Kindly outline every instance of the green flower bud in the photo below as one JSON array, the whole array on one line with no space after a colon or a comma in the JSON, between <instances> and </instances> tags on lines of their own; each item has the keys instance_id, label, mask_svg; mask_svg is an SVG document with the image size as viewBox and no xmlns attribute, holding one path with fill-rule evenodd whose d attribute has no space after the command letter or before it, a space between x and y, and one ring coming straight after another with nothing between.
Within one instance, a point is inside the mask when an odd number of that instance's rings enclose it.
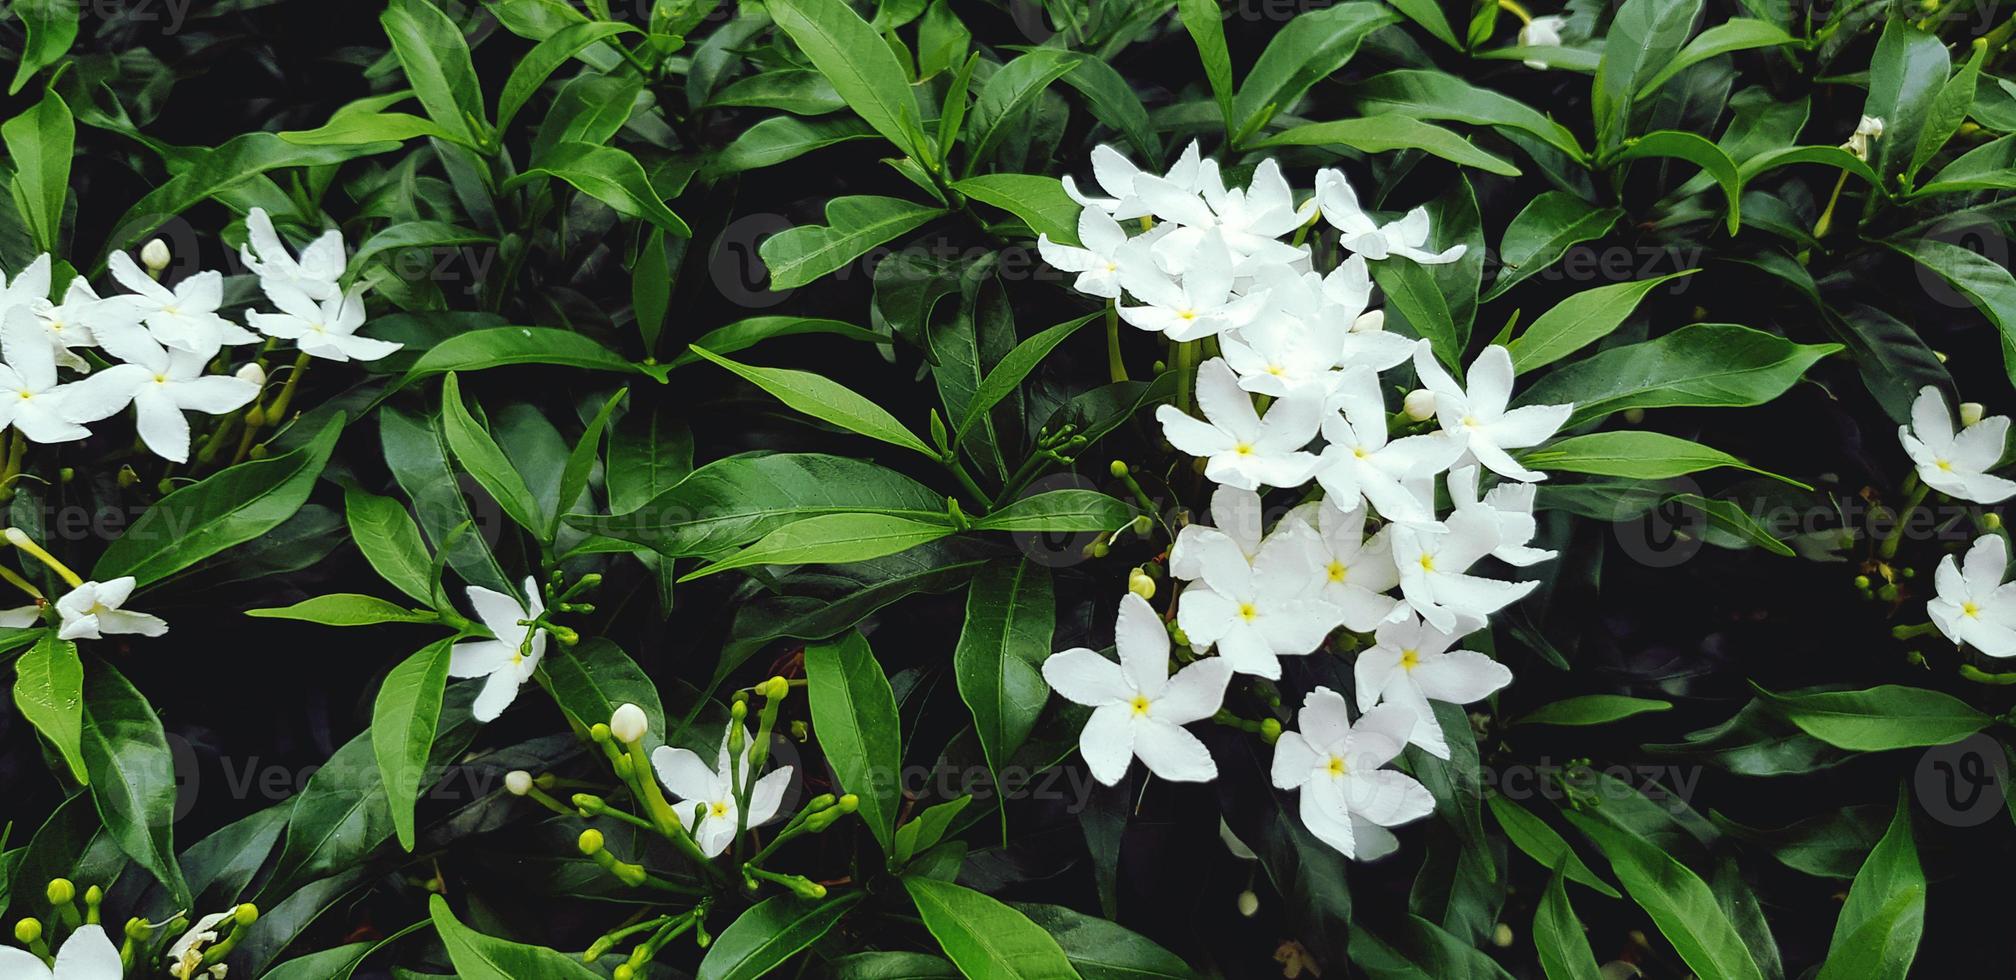
<instances>
[{"instance_id":1,"label":"green flower bud","mask_svg":"<svg viewBox=\"0 0 2016 980\"><path fill-rule=\"evenodd\" d=\"M27 917L18 921L14 930L14 934L17 941L24 944L33 944L43 936L43 927L39 920L32 917Z\"/></svg>"},{"instance_id":2,"label":"green flower bud","mask_svg":"<svg viewBox=\"0 0 2016 980\"><path fill-rule=\"evenodd\" d=\"M1113 460L1109 467L1109 471L1114 478L1124 478L1130 473L1129 468L1125 462L1118 460Z\"/></svg>"},{"instance_id":3,"label":"green flower bud","mask_svg":"<svg viewBox=\"0 0 2016 980\"><path fill-rule=\"evenodd\" d=\"M808 812L817 812L832 807L837 802L837 798L834 794L826 793L813 798L806 803L804 809Z\"/></svg>"},{"instance_id":4,"label":"green flower bud","mask_svg":"<svg viewBox=\"0 0 2016 980\"><path fill-rule=\"evenodd\" d=\"M1984 528L1991 531L1998 530L2002 527L2002 520L1997 512L1987 512L1982 519L1982 524Z\"/></svg>"},{"instance_id":5,"label":"green flower bud","mask_svg":"<svg viewBox=\"0 0 2016 980\"><path fill-rule=\"evenodd\" d=\"M852 813L857 810L859 801L858 796L851 793L840 796L836 802L836 805L842 813Z\"/></svg>"},{"instance_id":6,"label":"green flower bud","mask_svg":"<svg viewBox=\"0 0 2016 980\"><path fill-rule=\"evenodd\" d=\"M49 902L56 905L66 904L74 900L76 893L75 885L67 879L59 877L50 881L46 889L46 895Z\"/></svg>"},{"instance_id":7,"label":"green flower bud","mask_svg":"<svg viewBox=\"0 0 2016 980\"><path fill-rule=\"evenodd\" d=\"M1871 579L1866 575L1857 575L1852 582L1857 589L1867 589L1871 587Z\"/></svg>"},{"instance_id":8,"label":"green flower bud","mask_svg":"<svg viewBox=\"0 0 2016 980\"><path fill-rule=\"evenodd\" d=\"M602 851L605 845L604 835L598 830L590 828L582 832L577 842L580 852L587 856L592 856Z\"/></svg>"},{"instance_id":9,"label":"green flower bud","mask_svg":"<svg viewBox=\"0 0 2016 980\"><path fill-rule=\"evenodd\" d=\"M1271 717L1261 720L1259 733L1265 742L1269 744L1274 744L1282 733L1283 727L1279 720Z\"/></svg>"},{"instance_id":10,"label":"green flower bud","mask_svg":"<svg viewBox=\"0 0 2016 980\"><path fill-rule=\"evenodd\" d=\"M635 969L627 962L617 966L612 972L613 980L634 980L636 973Z\"/></svg>"},{"instance_id":11,"label":"green flower bud","mask_svg":"<svg viewBox=\"0 0 2016 980\"><path fill-rule=\"evenodd\" d=\"M612 730L608 724L598 722L590 727L590 736L592 740L598 743L608 742L613 736Z\"/></svg>"},{"instance_id":12,"label":"green flower bud","mask_svg":"<svg viewBox=\"0 0 2016 980\"><path fill-rule=\"evenodd\" d=\"M240 927L250 926L257 921L259 914L256 904L244 903L237 906L234 912L234 919Z\"/></svg>"}]
</instances>

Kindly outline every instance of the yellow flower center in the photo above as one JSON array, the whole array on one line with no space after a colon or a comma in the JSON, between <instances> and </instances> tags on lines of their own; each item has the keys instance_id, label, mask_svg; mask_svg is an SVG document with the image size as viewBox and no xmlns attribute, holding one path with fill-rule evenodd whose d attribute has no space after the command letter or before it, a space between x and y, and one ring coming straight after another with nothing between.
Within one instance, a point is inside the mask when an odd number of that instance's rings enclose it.
<instances>
[{"instance_id":1,"label":"yellow flower center","mask_svg":"<svg viewBox=\"0 0 2016 980\"><path fill-rule=\"evenodd\" d=\"M1962 612L1964 616L1972 618L1977 617L1980 611L1980 607L1972 601L1962 602Z\"/></svg>"},{"instance_id":2,"label":"yellow flower center","mask_svg":"<svg viewBox=\"0 0 2016 980\"><path fill-rule=\"evenodd\" d=\"M1137 693L1131 701L1131 709L1133 714L1137 716L1146 715L1150 708L1151 704L1150 700L1143 695Z\"/></svg>"},{"instance_id":3,"label":"yellow flower center","mask_svg":"<svg viewBox=\"0 0 2016 980\"><path fill-rule=\"evenodd\" d=\"M1327 762L1326 769L1329 775L1334 778L1341 777L1349 772L1349 768L1345 760L1340 756L1333 756Z\"/></svg>"},{"instance_id":4,"label":"yellow flower center","mask_svg":"<svg viewBox=\"0 0 2016 980\"><path fill-rule=\"evenodd\" d=\"M1952 465L1949 460L1943 459L1937 459L1934 464L1939 470L1949 472L1952 470Z\"/></svg>"},{"instance_id":5,"label":"yellow flower center","mask_svg":"<svg viewBox=\"0 0 2016 980\"><path fill-rule=\"evenodd\" d=\"M1257 614L1257 609L1253 603L1242 603L1238 608L1239 615L1245 620L1250 621L1256 618Z\"/></svg>"},{"instance_id":6,"label":"yellow flower center","mask_svg":"<svg viewBox=\"0 0 2016 980\"><path fill-rule=\"evenodd\" d=\"M1185 309L1178 313L1179 317L1186 321L1194 321L1198 315L1194 309Z\"/></svg>"},{"instance_id":7,"label":"yellow flower center","mask_svg":"<svg viewBox=\"0 0 2016 980\"><path fill-rule=\"evenodd\" d=\"M1245 443L1239 443L1234 448L1235 453L1242 456L1252 455L1253 447L1249 444Z\"/></svg>"},{"instance_id":8,"label":"yellow flower center","mask_svg":"<svg viewBox=\"0 0 2016 980\"><path fill-rule=\"evenodd\" d=\"M1432 572L1435 568L1434 557L1429 554L1422 554L1419 559L1419 565L1425 571Z\"/></svg>"},{"instance_id":9,"label":"yellow flower center","mask_svg":"<svg viewBox=\"0 0 2016 980\"><path fill-rule=\"evenodd\" d=\"M1419 665L1419 659L1418 652L1413 649L1403 649L1399 665L1402 669L1411 672Z\"/></svg>"},{"instance_id":10,"label":"yellow flower center","mask_svg":"<svg viewBox=\"0 0 2016 980\"><path fill-rule=\"evenodd\" d=\"M726 817L729 808L727 802L715 802L710 805L709 812L711 816L718 817Z\"/></svg>"},{"instance_id":11,"label":"yellow flower center","mask_svg":"<svg viewBox=\"0 0 2016 980\"><path fill-rule=\"evenodd\" d=\"M1342 584L1347 580L1349 568L1339 561L1334 560L1327 566L1327 577L1330 582Z\"/></svg>"}]
</instances>

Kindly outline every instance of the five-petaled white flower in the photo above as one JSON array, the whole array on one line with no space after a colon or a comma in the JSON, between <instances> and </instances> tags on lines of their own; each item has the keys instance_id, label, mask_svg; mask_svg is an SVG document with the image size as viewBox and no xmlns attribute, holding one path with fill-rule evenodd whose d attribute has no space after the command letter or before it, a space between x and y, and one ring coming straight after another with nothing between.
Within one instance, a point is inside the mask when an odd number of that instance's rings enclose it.
<instances>
[{"instance_id":1,"label":"five-petaled white flower","mask_svg":"<svg viewBox=\"0 0 2016 980\"><path fill-rule=\"evenodd\" d=\"M57 952L53 969L33 953L16 947L0 945L0 976L12 980L120 980L126 972L118 949L109 938L101 925L87 924L74 929Z\"/></svg>"},{"instance_id":2,"label":"five-petaled white flower","mask_svg":"<svg viewBox=\"0 0 2016 980\"><path fill-rule=\"evenodd\" d=\"M1108 299L1118 299L1122 293L1121 268L1121 253L1129 244L1128 236L1111 215L1097 208L1085 206L1080 213L1077 227L1081 246L1065 245L1051 241L1046 234L1038 234L1038 252L1045 262L1061 271L1078 273L1073 288L1082 293Z\"/></svg>"},{"instance_id":3,"label":"five-petaled white flower","mask_svg":"<svg viewBox=\"0 0 2016 980\"><path fill-rule=\"evenodd\" d=\"M1198 246L1214 232L1225 244L1236 268L1251 262L1256 266L1295 264L1307 258L1303 249L1280 241L1279 237L1297 229L1315 214L1314 200L1297 210L1292 192L1276 161L1269 159L1257 166L1248 189L1227 188L1213 180L1194 191L1164 178L1141 174L1135 181L1135 191L1154 217L1179 227L1155 245L1156 254L1164 268L1181 276L1193 273L1193 263L1216 260L1216 252L1199 251Z\"/></svg>"},{"instance_id":4,"label":"five-petaled white flower","mask_svg":"<svg viewBox=\"0 0 2016 980\"><path fill-rule=\"evenodd\" d=\"M1204 234L1187 260L1189 274L1178 276L1168 273L1159 247L1118 252L1118 266L1125 290L1147 305L1118 307L1120 316L1135 327L1164 334L1173 341L1193 341L1250 323L1264 308L1266 293L1236 294L1233 260L1222 235L1214 229Z\"/></svg>"},{"instance_id":5,"label":"five-petaled white flower","mask_svg":"<svg viewBox=\"0 0 2016 980\"><path fill-rule=\"evenodd\" d=\"M159 344L197 355L198 361L211 359L222 346L252 343L259 337L216 313L222 303L222 274L214 270L196 273L179 281L172 290L155 281L124 252L113 252L108 261L108 269L115 280L133 292L105 300L122 305L145 324Z\"/></svg>"},{"instance_id":6,"label":"five-petaled white flower","mask_svg":"<svg viewBox=\"0 0 2016 980\"><path fill-rule=\"evenodd\" d=\"M158 617L121 608L138 584L133 576L125 576L102 582L85 580L53 603L60 617L59 637L63 639L101 639L103 634L136 634L150 637L164 635L169 626Z\"/></svg>"},{"instance_id":7,"label":"five-petaled white flower","mask_svg":"<svg viewBox=\"0 0 2016 980\"><path fill-rule=\"evenodd\" d=\"M1408 740L1441 759L1451 757L1447 738L1429 703L1430 699L1461 705L1481 700L1512 682L1512 674L1504 665L1481 653L1448 649L1460 636L1436 628L1410 615L1401 621L1384 624L1375 632L1375 645L1359 654L1354 666L1358 707L1364 711L1381 702L1401 705L1416 717Z\"/></svg>"},{"instance_id":8,"label":"five-petaled white flower","mask_svg":"<svg viewBox=\"0 0 2016 980\"><path fill-rule=\"evenodd\" d=\"M2001 658L2016 655L2016 583L2003 584L2009 560L2006 539L1995 533L1978 538L1969 549L1962 564L1951 555L1943 556L1935 574L1936 597L1928 603L1928 611L1935 626L1954 643L1969 645L1989 656Z\"/></svg>"},{"instance_id":9,"label":"five-petaled white flower","mask_svg":"<svg viewBox=\"0 0 2016 980\"><path fill-rule=\"evenodd\" d=\"M1399 704L1382 705L1366 712L1353 725L1344 697L1321 685L1307 695L1297 716L1299 731L1283 731L1276 745L1270 773L1276 788L1300 791L1299 810L1304 825L1317 837L1349 858L1370 861L1396 850L1395 836L1388 829L1432 813L1435 801L1424 786L1406 774L1381 768L1400 754L1415 722L1411 712Z\"/></svg>"},{"instance_id":10,"label":"five-petaled white flower","mask_svg":"<svg viewBox=\"0 0 2016 980\"><path fill-rule=\"evenodd\" d=\"M11 426L27 439L37 443L69 442L87 437L90 431L78 423L78 412L88 415L92 403L104 401L74 384L59 385L55 355L44 330L29 307L22 305L8 310L0 324L0 352L7 362L0 365L0 426Z\"/></svg>"},{"instance_id":11,"label":"five-petaled white flower","mask_svg":"<svg viewBox=\"0 0 2016 980\"><path fill-rule=\"evenodd\" d=\"M1415 367L1425 387L1434 394L1436 412L1441 428L1463 443L1472 458L1502 477L1529 482L1546 479L1545 474L1527 469L1511 457L1507 451L1535 446L1554 435L1572 414L1573 404L1530 405L1508 410L1514 374L1509 350L1501 345L1489 345L1469 367L1467 388L1458 385L1436 360L1430 344L1424 341L1415 350Z\"/></svg>"},{"instance_id":12,"label":"five-petaled white flower","mask_svg":"<svg viewBox=\"0 0 2016 980\"><path fill-rule=\"evenodd\" d=\"M1494 516L1480 509L1458 510L1446 519L1444 531L1399 523L1393 530L1393 550L1403 596L1414 611L1439 629L1459 633L1480 625L1487 616L1534 590L1539 581L1512 582L1467 574L1467 570L1478 560L1495 551L1501 541ZM1469 624L1459 631L1459 623Z\"/></svg>"},{"instance_id":13,"label":"five-petaled white flower","mask_svg":"<svg viewBox=\"0 0 2016 980\"><path fill-rule=\"evenodd\" d=\"M326 231L302 250L297 261L277 233L267 212L263 208L253 207L246 218L247 245L240 250L241 261L260 279L262 287L276 303L280 302L278 292L295 291L317 301L335 300L340 294L338 283L346 264L345 245L340 231L333 229Z\"/></svg>"},{"instance_id":14,"label":"five-petaled white flower","mask_svg":"<svg viewBox=\"0 0 2016 980\"><path fill-rule=\"evenodd\" d=\"M1447 482L1452 504L1457 510L1480 509L1490 514L1496 522L1500 543L1490 554L1511 565L1526 567L1557 556L1555 551L1531 547L1529 543L1538 531L1533 511L1537 488L1531 483L1507 482L1496 484L1479 499L1477 489L1479 475L1477 467L1465 465L1449 472Z\"/></svg>"},{"instance_id":15,"label":"five-petaled white flower","mask_svg":"<svg viewBox=\"0 0 2016 980\"><path fill-rule=\"evenodd\" d=\"M1956 431L1942 396L1934 386L1924 386L1913 404L1910 425L1899 428L1899 439L1915 466L1919 477L1926 485L1956 498L1982 504L1998 503L2016 494L2016 483L1987 473L2003 458L2010 421L2007 416L1990 416Z\"/></svg>"},{"instance_id":16,"label":"five-petaled white flower","mask_svg":"<svg viewBox=\"0 0 2016 980\"><path fill-rule=\"evenodd\" d=\"M1525 47L1550 47L1559 46L1564 42L1561 32L1567 23L1567 18L1560 15L1543 15L1532 19L1522 26L1518 34L1518 45ZM1542 71L1549 67L1546 61L1528 58L1524 63L1526 67Z\"/></svg>"},{"instance_id":17,"label":"five-petaled white flower","mask_svg":"<svg viewBox=\"0 0 2016 980\"><path fill-rule=\"evenodd\" d=\"M1213 358L1198 367L1196 388L1197 402L1208 421L1201 421L1170 405L1159 406L1156 415L1170 444L1189 455L1207 458L1205 476L1214 482L1251 490L1263 486L1295 486L1307 481L1318 457L1304 450L1322 424L1320 394L1312 389L1299 389L1273 403L1263 421L1253 405L1251 394L1240 388L1236 375L1222 358Z\"/></svg>"},{"instance_id":18,"label":"five-petaled white flower","mask_svg":"<svg viewBox=\"0 0 2016 980\"><path fill-rule=\"evenodd\" d=\"M737 766L730 755L728 733L725 729L714 769L710 769L695 752L684 748L661 746L652 753L652 765L660 780L676 799L673 804L675 814L709 858L726 851L740 830L760 826L776 818L794 769L784 765L755 780L750 789L746 822L739 818L735 780ZM739 770L743 779L749 779L754 744L745 727Z\"/></svg>"},{"instance_id":19,"label":"five-petaled white flower","mask_svg":"<svg viewBox=\"0 0 2016 980\"><path fill-rule=\"evenodd\" d=\"M1438 252L1428 251L1426 247L1432 229L1426 207L1417 207L1397 221L1382 225L1360 207L1357 196L1341 172L1328 168L1317 171L1316 179L1316 199L1324 220L1342 232L1341 247L1373 261L1396 257L1409 259L1421 264L1444 264L1458 261L1468 247L1460 243Z\"/></svg>"},{"instance_id":20,"label":"five-petaled white flower","mask_svg":"<svg viewBox=\"0 0 2016 980\"><path fill-rule=\"evenodd\" d=\"M1095 779L1108 786L1117 785L1137 756L1155 776L1171 781L1199 782L1214 779L1218 771L1206 746L1181 726L1211 717L1220 707L1233 668L1223 657L1207 658L1187 665L1172 676L1168 671L1170 640L1163 623L1147 601L1131 593L1122 599L1115 632L1120 661L1118 665L1086 647L1054 653L1041 665L1045 681L1065 699L1094 708L1080 736L1080 751Z\"/></svg>"},{"instance_id":21,"label":"five-petaled white flower","mask_svg":"<svg viewBox=\"0 0 2016 980\"><path fill-rule=\"evenodd\" d=\"M1145 216L1150 212L1135 191L1136 179L1145 174L1124 155L1110 146L1102 144L1092 149L1091 160L1096 181L1109 197L1093 197L1081 192L1070 174L1061 178L1065 193L1082 206L1105 211L1119 221ZM1193 140L1162 179L1195 195L1214 185L1222 186L1216 161L1202 158L1197 141Z\"/></svg>"},{"instance_id":22,"label":"five-petaled white flower","mask_svg":"<svg viewBox=\"0 0 2016 980\"><path fill-rule=\"evenodd\" d=\"M79 347L91 347L97 345L93 325L104 321L107 317L122 318L127 314L123 304L109 303L101 298L82 275L70 280L61 303L42 301L30 305L45 330L58 366L87 374L91 368L89 362L73 351Z\"/></svg>"},{"instance_id":23,"label":"five-petaled white flower","mask_svg":"<svg viewBox=\"0 0 2016 980\"><path fill-rule=\"evenodd\" d=\"M1316 572L1317 596L1339 609L1345 627L1355 632L1369 632L1395 614L1401 606L1398 600L1387 594L1400 580L1391 552L1391 527L1381 529L1369 537L1364 533L1368 515L1363 505L1341 510L1332 497L1295 508L1287 517L1311 527L1314 532L1309 538Z\"/></svg>"},{"instance_id":24,"label":"five-petaled white flower","mask_svg":"<svg viewBox=\"0 0 2016 980\"><path fill-rule=\"evenodd\" d=\"M1179 531L1170 553L1170 570L1172 575L1187 582L1202 578L1205 552L1226 548L1249 564L1257 554L1262 543L1264 514L1259 494L1253 491L1220 484L1214 490L1210 505L1212 525L1188 524Z\"/></svg>"},{"instance_id":25,"label":"five-petaled white flower","mask_svg":"<svg viewBox=\"0 0 2016 980\"><path fill-rule=\"evenodd\" d=\"M100 346L126 362L101 371L66 387L65 411L68 417L82 423L105 418L132 403L136 411L138 435L151 452L174 462L187 462L190 445L190 426L183 412L193 410L216 416L239 409L258 395L259 385L231 375L203 375L209 355L177 348L164 348L148 332L133 325L108 323L97 329Z\"/></svg>"},{"instance_id":26,"label":"five-petaled white flower","mask_svg":"<svg viewBox=\"0 0 2016 980\"><path fill-rule=\"evenodd\" d=\"M474 718L485 723L496 719L515 698L521 685L532 677L546 649L548 634L544 628L534 629L528 624L543 615L544 607L537 580L529 575L523 584L530 606L522 605L514 597L480 586L468 586L467 595L478 620L493 636L468 640L453 644L448 674L457 678L487 677L486 681L473 706Z\"/></svg>"},{"instance_id":27,"label":"five-petaled white flower","mask_svg":"<svg viewBox=\"0 0 2016 980\"><path fill-rule=\"evenodd\" d=\"M1193 585L1182 593L1176 621L1196 648L1213 647L1238 672L1277 680L1281 675L1279 656L1301 656L1313 652L1344 619L1341 608L1307 593L1314 574L1315 531L1299 521L1282 524L1269 535L1250 564L1226 548L1211 549L1200 554L1203 588Z\"/></svg>"},{"instance_id":28,"label":"five-petaled white flower","mask_svg":"<svg viewBox=\"0 0 2016 980\"><path fill-rule=\"evenodd\" d=\"M1462 445L1442 435L1417 435L1389 441L1387 415L1376 375L1369 368L1359 367L1344 371L1330 400L1336 410L1325 415L1321 423L1326 444L1314 475L1338 507L1349 509L1366 500L1388 521L1434 524L1434 513L1415 488L1452 464L1463 451Z\"/></svg>"},{"instance_id":29,"label":"five-petaled white flower","mask_svg":"<svg viewBox=\"0 0 2016 980\"><path fill-rule=\"evenodd\" d=\"M300 351L311 356L337 361L355 360L375 361L399 350L403 344L356 336L355 331L365 322L364 285L360 284L333 298L317 302L301 292L282 290L268 294L281 313L250 312L247 317L251 325L269 336L294 341Z\"/></svg>"}]
</instances>

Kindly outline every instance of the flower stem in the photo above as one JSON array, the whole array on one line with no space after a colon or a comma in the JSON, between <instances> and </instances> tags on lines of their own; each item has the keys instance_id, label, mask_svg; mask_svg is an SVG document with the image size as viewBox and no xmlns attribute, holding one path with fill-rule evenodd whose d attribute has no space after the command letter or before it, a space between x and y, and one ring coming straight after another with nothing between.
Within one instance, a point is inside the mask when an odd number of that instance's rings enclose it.
<instances>
[{"instance_id":1,"label":"flower stem","mask_svg":"<svg viewBox=\"0 0 2016 980\"><path fill-rule=\"evenodd\" d=\"M1929 486L1918 480L1915 473L1911 477L1908 497L1890 534L1884 538L1879 549L1879 557L1886 561L1894 557L1900 544L1906 528L1929 492Z\"/></svg>"},{"instance_id":2,"label":"flower stem","mask_svg":"<svg viewBox=\"0 0 2016 980\"><path fill-rule=\"evenodd\" d=\"M18 528L9 527L4 530L5 540L41 561L74 588L83 585L83 579L76 573L31 539Z\"/></svg>"},{"instance_id":3,"label":"flower stem","mask_svg":"<svg viewBox=\"0 0 2016 980\"><path fill-rule=\"evenodd\" d=\"M1120 323L1117 311L1117 298L1108 302L1106 310L1107 345L1107 355L1110 379L1115 383L1128 381L1120 346Z\"/></svg>"}]
</instances>

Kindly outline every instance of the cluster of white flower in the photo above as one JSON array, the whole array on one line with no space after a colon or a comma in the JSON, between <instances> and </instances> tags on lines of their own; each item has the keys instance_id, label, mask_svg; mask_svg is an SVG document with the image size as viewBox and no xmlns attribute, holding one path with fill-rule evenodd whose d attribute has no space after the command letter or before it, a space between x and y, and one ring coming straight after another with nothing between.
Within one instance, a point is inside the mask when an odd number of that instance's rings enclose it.
<instances>
[{"instance_id":1,"label":"cluster of white flower","mask_svg":"<svg viewBox=\"0 0 2016 980\"><path fill-rule=\"evenodd\" d=\"M251 364L236 374L205 373L225 347L256 343L260 335L222 317L223 275L213 270L186 276L170 288L156 280L169 261L166 246L156 239L141 252L145 268L122 251L109 256L108 272L127 293L101 296L82 275L71 279L60 302L51 301L52 259L42 254L11 278L0 275L0 389L19 395L0 400L0 423L35 443L70 442L88 437L91 424L133 406L139 438L150 451L172 462L187 462L190 448L189 410L218 416L242 408L260 394L265 371ZM249 244L242 257L279 313L249 312L247 322L270 338L293 341L303 355L336 360L376 360L400 348L398 344L354 336L365 320L361 286L340 290L346 252L340 232L330 230L294 258L262 209L254 208L247 217ZM78 352L92 347L119 362L92 372L93 360ZM81 376L80 380L62 381L59 367Z\"/></svg>"},{"instance_id":2,"label":"cluster of white flower","mask_svg":"<svg viewBox=\"0 0 2016 980\"><path fill-rule=\"evenodd\" d=\"M2003 459L2011 420L2006 416L1985 416L1979 403L1962 403L1958 431L1938 389L1926 385L1913 403L1910 424L1899 428L1899 440L1914 466L1919 487L1913 492L1913 504L1931 489L1976 504L1995 504L2016 495L2016 483L1990 473ZM1933 625L1956 645L1967 645L1992 658L2016 657L2016 583L2003 584L2009 568L2008 544L2000 532L1979 536L1959 562L1951 554L1943 557L1935 573L1935 597L1927 606ZM1905 532L1901 525L1892 534Z\"/></svg>"},{"instance_id":3,"label":"cluster of white flower","mask_svg":"<svg viewBox=\"0 0 2016 980\"><path fill-rule=\"evenodd\" d=\"M1164 780L1215 779L1216 767L1203 743L1182 726L1216 716L1234 674L1279 679L1281 657L1310 655L1338 628L1371 636L1355 663L1356 722L1341 694L1319 686L1303 701L1298 730L1280 734L1271 776L1278 787L1300 791L1301 817L1313 833L1349 857L1374 859L1396 846L1389 828L1433 811L1428 791L1404 773L1380 770L1411 743L1442 759L1451 754L1430 702L1471 703L1509 684L1511 672L1485 654L1450 648L1537 585L1471 574L1485 556L1522 567L1554 556L1533 546L1533 481L1544 479L1510 454L1549 439L1571 414L1567 404L1510 408L1514 367L1505 347L1489 346L1459 384L1438 362L1429 343L1388 333L1372 302L1371 261L1454 262L1464 246L1432 251L1430 217L1420 207L1387 224L1367 213L1341 172L1319 170L1313 194L1300 205L1274 160L1260 164L1245 190L1224 187L1217 167L1192 145L1166 175L1143 173L1109 147L1093 151L1093 167L1105 197L1086 196L1066 178L1066 191L1082 204L1079 248L1038 240L1045 261L1078 275L1079 290L1114 301L1126 322L1182 343L1210 338L1220 352L1197 369L1195 392L1202 420L1166 404L1156 414L1171 445L1206 462L1213 525L1182 528L1168 558L1171 576L1186 583L1172 615L1179 636L1198 657L1170 676L1171 629L1139 593L1123 598L1116 628L1119 665L1083 647L1058 653L1044 663L1044 677L1061 696L1094 708L1079 745L1096 779L1117 784L1135 757ZM1410 362L1421 383L1397 419L1388 411L1379 373ZM1299 238L1321 218L1349 258L1323 273ZM1264 488L1303 488L1313 480L1323 492L1265 527ZM1437 480L1443 476L1451 508L1438 515ZM1502 479L1479 496L1480 467ZM1131 218L1145 229L1129 236L1121 222Z\"/></svg>"}]
</instances>

